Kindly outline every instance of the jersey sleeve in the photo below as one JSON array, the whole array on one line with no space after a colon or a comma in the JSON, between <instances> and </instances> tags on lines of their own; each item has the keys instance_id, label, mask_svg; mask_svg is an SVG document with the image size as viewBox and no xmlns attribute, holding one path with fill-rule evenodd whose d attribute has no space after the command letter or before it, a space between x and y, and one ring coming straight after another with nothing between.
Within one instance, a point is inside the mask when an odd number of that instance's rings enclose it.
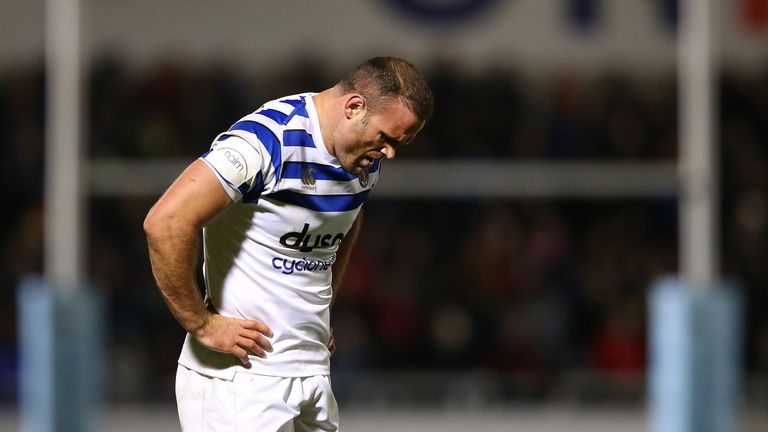
<instances>
[{"instance_id":1,"label":"jersey sleeve","mask_svg":"<svg viewBox=\"0 0 768 432\"><path fill-rule=\"evenodd\" d=\"M257 179L261 177L263 158L258 148L239 136L230 135L214 141L209 151L200 157L214 172L227 193L233 201L239 201L248 192L256 186Z\"/></svg>"}]
</instances>

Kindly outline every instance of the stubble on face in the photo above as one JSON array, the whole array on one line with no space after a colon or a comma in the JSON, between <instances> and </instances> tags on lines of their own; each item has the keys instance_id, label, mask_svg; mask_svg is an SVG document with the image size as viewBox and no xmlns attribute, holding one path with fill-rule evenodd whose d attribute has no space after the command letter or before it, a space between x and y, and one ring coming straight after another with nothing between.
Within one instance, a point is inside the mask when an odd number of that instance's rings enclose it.
<instances>
[{"instance_id":1,"label":"stubble on face","mask_svg":"<svg viewBox=\"0 0 768 432\"><path fill-rule=\"evenodd\" d=\"M364 143L362 141L368 121L369 113L365 113L362 118L357 121L346 130L345 129L343 123L339 123L334 130L332 137L332 148L334 149L335 155L343 169L352 174L361 174L363 170L359 165L357 159L362 156L356 155L355 152L362 148Z\"/></svg>"},{"instance_id":2,"label":"stubble on face","mask_svg":"<svg viewBox=\"0 0 768 432\"><path fill-rule=\"evenodd\" d=\"M341 121L336 127L333 134L333 146L334 154L344 170L354 175L359 175L377 160L394 158L395 150L401 145L407 145L423 127L424 122L417 119L411 111L403 103L393 102L381 108L378 113L374 114L367 110L358 116Z\"/></svg>"}]
</instances>

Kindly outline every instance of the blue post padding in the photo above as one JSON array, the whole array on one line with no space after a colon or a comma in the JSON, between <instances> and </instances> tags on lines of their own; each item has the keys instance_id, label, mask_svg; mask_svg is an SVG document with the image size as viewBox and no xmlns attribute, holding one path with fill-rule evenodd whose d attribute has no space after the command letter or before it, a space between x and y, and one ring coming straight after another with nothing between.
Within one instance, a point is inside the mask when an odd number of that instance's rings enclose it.
<instances>
[{"instance_id":1,"label":"blue post padding","mask_svg":"<svg viewBox=\"0 0 768 432\"><path fill-rule=\"evenodd\" d=\"M75 431L84 432L101 430L101 411L104 368L104 333L103 300L90 289L81 289L65 294L60 294L40 278L29 278L22 281L19 290L19 336L21 352L20 360L21 422L23 432Z\"/></svg>"},{"instance_id":2,"label":"blue post padding","mask_svg":"<svg viewBox=\"0 0 768 432\"><path fill-rule=\"evenodd\" d=\"M729 432L735 429L737 408L739 404L739 385L741 365L742 303L739 291L733 283L719 282L706 289L690 285L674 277L664 277L655 283L651 292L649 312L650 334L650 423L652 432Z\"/></svg>"},{"instance_id":3,"label":"blue post padding","mask_svg":"<svg viewBox=\"0 0 768 432\"><path fill-rule=\"evenodd\" d=\"M740 404L739 384L740 378L743 327L742 314L743 306L737 289L733 285L724 284L699 298L694 325L698 350L694 358L696 374L695 413L693 430L705 432L735 431L737 408Z\"/></svg>"},{"instance_id":4,"label":"blue post padding","mask_svg":"<svg viewBox=\"0 0 768 432\"><path fill-rule=\"evenodd\" d=\"M53 396L54 390L54 349L53 345L54 313L53 297L42 280L29 278L22 281L18 293L18 333L20 357L20 383L19 387L20 397L20 431L25 432L54 431L54 417Z\"/></svg>"},{"instance_id":5,"label":"blue post padding","mask_svg":"<svg viewBox=\"0 0 768 432\"><path fill-rule=\"evenodd\" d=\"M649 353L650 359L650 386L651 428L652 432L691 431L693 378L691 363L693 344L692 329L689 324L692 320L692 297L680 287L675 279L665 279L656 283L651 292L651 302L649 322L651 327L649 333L651 341Z\"/></svg>"}]
</instances>

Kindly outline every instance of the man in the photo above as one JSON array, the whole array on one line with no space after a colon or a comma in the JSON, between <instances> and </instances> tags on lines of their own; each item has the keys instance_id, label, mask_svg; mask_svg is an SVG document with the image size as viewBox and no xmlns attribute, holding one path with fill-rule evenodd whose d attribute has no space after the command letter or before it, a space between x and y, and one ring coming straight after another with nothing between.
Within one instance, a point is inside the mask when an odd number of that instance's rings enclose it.
<instances>
[{"instance_id":1,"label":"man","mask_svg":"<svg viewBox=\"0 0 768 432\"><path fill-rule=\"evenodd\" d=\"M181 174L149 212L144 224L154 276L168 308L188 333L179 360L175 391L183 431L338 431L338 411L329 380L329 357L335 349L328 316L362 223L361 207L378 178L382 159L392 159L399 148L410 143L433 113L433 96L422 75L407 61L389 57L376 57L360 65L335 86L320 93L299 94L268 102L217 137L208 151ZM202 300L196 281L197 250L202 229L206 297Z\"/></svg>"}]
</instances>

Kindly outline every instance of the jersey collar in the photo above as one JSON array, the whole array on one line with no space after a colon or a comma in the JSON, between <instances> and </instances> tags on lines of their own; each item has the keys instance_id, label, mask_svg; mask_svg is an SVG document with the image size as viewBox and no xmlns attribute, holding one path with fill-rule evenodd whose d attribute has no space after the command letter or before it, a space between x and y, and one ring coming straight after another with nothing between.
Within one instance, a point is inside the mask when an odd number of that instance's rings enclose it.
<instances>
[{"instance_id":1,"label":"jersey collar","mask_svg":"<svg viewBox=\"0 0 768 432\"><path fill-rule=\"evenodd\" d=\"M312 97L318 93L309 93L305 99L306 107L312 127L312 137L316 147L320 153L328 162L339 168L340 164L337 158L328 152L323 139L322 132L320 128L319 119Z\"/></svg>"}]
</instances>

